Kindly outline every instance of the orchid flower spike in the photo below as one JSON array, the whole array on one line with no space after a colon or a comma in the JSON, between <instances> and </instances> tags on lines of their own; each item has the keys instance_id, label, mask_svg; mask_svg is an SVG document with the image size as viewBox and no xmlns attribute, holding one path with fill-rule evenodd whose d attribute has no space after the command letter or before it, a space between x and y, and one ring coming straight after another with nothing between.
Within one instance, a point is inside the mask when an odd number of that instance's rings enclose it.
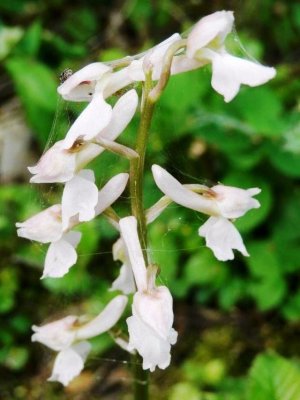
<instances>
[{"instance_id":1,"label":"orchid flower spike","mask_svg":"<svg viewBox=\"0 0 300 400\"><path fill-rule=\"evenodd\" d=\"M233 248L239 251L245 256L249 256L242 239L238 231L230 220L238 218L242 216L251 209L260 207L260 203L252 197L260 192L259 188L252 188L246 190L219 184L211 188L205 188L202 186L202 194L196 193L186 185L182 185L171 175L165 170L157 165L153 165L152 170L155 182L161 191L176 203L208 215L211 217L199 228L199 235L205 237L207 246L212 250L217 259L221 261L232 260L234 257Z\"/></svg>"},{"instance_id":2,"label":"orchid flower spike","mask_svg":"<svg viewBox=\"0 0 300 400\"><path fill-rule=\"evenodd\" d=\"M177 333L172 327L174 318L173 313L173 302L172 297L167 287L163 286L156 286L155 281L157 271L155 266L146 267L137 231L137 222L135 217L131 216L120 220L119 224L122 239L125 245L126 251L131 264L137 288L137 292L134 294L132 308L132 316L127 318L127 322L129 333L129 338L128 351L136 349L143 359L143 369L149 369L153 372L157 366L164 370L170 363L171 356L170 353L171 345L175 344L177 340Z\"/></svg>"},{"instance_id":3,"label":"orchid flower spike","mask_svg":"<svg viewBox=\"0 0 300 400\"><path fill-rule=\"evenodd\" d=\"M187 48L186 52L187 58L195 60L203 64L208 63L212 63L212 87L219 93L224 96L226 102L231 101L238 93L241 83L252 87L264 84L275 76L276 72L274 68L263 66L258 63L236 57L228 53L224 44L226 37L232 30L234 20L233 11L218 11L201 19L193 28L187 39Z\"/></svg>"},{"instance_id":4,"label":"orchid flower spike","mask_svg":"<svg viewBox=\"0 0 300 400\"><path fill-rule=\"evenodd\" d=\"M36 341L41 343L58 353L55 360L52 374L48 380L61 382L66 387L75 377L79 375L84 366L84 363L92 347L87 340L103 333L111 329L118 321L123 313L128 301L127 296L119 295L109 302L100 314L90 321L82 325L79 318L75 316L69 316L54 322L44 325L40 327L36 326L32 327L34 333L32 336L32 342Z\"/></svg>"},{"instance_id":5,"label":"orchid flower spike","mask_svg":"<svg viewBox=\"0 0 300 400\"><path fill-rule=\"evenodd\" d=\"M88 221L99 215L120 197L126 186L129 177L127 173L122 173L115 176L108 181L99 192L94 182L94 173L90 170L83 170L80 174L76 176L66 184L62 198L62 204L55 205L35 215L24 222L16 224L18 236L43 243L50 243L46 256L42 278L49 277L56 278L64 276L77 261L77 257L76 248L81 238L81 233L71 230L83 221Z\"/></svg>"}]
</instances>

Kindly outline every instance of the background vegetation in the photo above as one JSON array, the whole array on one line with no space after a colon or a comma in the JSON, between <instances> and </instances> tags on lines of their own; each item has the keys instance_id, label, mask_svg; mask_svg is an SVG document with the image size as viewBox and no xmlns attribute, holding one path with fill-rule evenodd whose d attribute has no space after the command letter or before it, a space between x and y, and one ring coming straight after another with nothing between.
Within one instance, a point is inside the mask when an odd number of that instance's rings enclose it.
<instances>
[{"instance_id":1,"label":"background vegetation","mask_svg":"<svg viewBox=\"0 0 300 400\"><path fill-rule=\"evenodd\" d=\"M250 212L237 222L251 256L224 263L216 261L196 233L203 217L189 210L172 205L150 229L150 241L153 261L161 266L161 282L169 287L175 298L175 325L179 333L179 340L173 351L172 365L168 370L154 372L150 391L154 399L187 400L300 400L300 322L300 211L300 178L299 61L300 5L298 1L268 0L225 1L177 0L144 1L48 0L12 0L0 3L0 102L0 179L0 237L1 243L0 272L0 399L130 399L130 356L113 347L109 334L93 341L93 353L83 374L66 390L58 384L44 384L51 369L54 355L42 346L30 343L31 326L72 314L95 314L112 295L107 291L119 268L112 260L110 250L117 233L101 219L85 224L78 265L64 278L40 280L45 250L44 246L17 238L14 224L58 200L61 188L51 185L35 186L28 183L27 165L33 165L43 151L64 135L83 105L63 102L56 93L60 73L67 67L76 70L91 61L109 60L146 49L177 31L184 31L201 17L221 9L235 10L237 34L233 33L228 44L235 53L245 57L252 57L277 68L277 77L265 86L257 88L243 88L235 100L228 105L211 89L209 68L173 77L161 100L152 129L147 162L148 172L152 163L163 165L183 183L223 183L244 187L258 186L262 188L260 209ZM99 184L116 173L128 170L128 163L106 152L94 164ZM146 178L147 207L161 196L149 173ZM121 136L122 143L133 144L137 120ZM122 215L129 213L126 193L118 207Z\"/></svg>"}]
</instances>

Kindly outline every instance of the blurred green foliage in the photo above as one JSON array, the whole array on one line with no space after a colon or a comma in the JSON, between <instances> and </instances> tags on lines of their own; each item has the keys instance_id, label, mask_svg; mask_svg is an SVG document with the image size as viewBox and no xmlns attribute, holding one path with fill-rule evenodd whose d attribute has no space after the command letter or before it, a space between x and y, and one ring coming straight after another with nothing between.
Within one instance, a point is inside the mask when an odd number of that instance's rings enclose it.
<instances>
[{"instance_id":1,"label":"blurred green foliage","mask_svg":"<svg viewBox=\"0 0 300 400\"><path fill-rule=\"evenodd\" d=\"M193 328L203 342L185 351L178 359L179 367L173 367L175 379L169 382L172 387L164 396L172 400L238 400L296 400L300 398L298 362L285 359L275 353L263 353L257 356L246 378L246 373L254 356L268 348L274 348L286 356L299 356L299 347L293 333L299 332L300 302L300 212L300 177L299 62L300 6L297 1L223 1L206 4L200 1L174 2L127 1L116 4L103 1L50 1L15 0L0 3L0 56L4 78L20 101L32 134L36 160L46 147L63 136L83 105L63 103L56 94L59 73L68 66L75 70L91 60L107 60L139 51L160 41L175 31L186 30L197 19L218 9L235 9L238 34L229 39L231 50L244 57L251 56L277 68L277 78L265 86L257 88L243 88L238 96L228 105L210 87L210 67L173 77L157 108L148 150L145 183L145 201L147 208L161 196L149 173L152 163L163 165L183 183L223 183L244 188L259 186L263 191L258 197L262 208L250 212L235 223L242 234L251 257L243 258L238 255L233 262L223 263L216 260L197 234L198 227L204 222L204 216L172 204L149 229L151 259L161 267L160 281L169 287L178 306L211 308L220 315L230 315L237 311L245 316L259 315L260 322L254 321L258 330L264 332L265 324L272 328L263 344L246 353L247 363L240 355L244 352L238 347L233 362L229 353L236 338L231 336L222 349L217 335L218 346L212 350L201 329L201 322ZM37 375L41 367L41 348L30 345L30 326L71 313L96 314L113 294L107 291L119 268L112 260L110 249L118 234L102 219L82 225L83 239L78 249L79 257L78 263L65 278L39 281L46 247L16 238L14 223L25 219L48 205L59 201L61 188L51 185L40 188L17 180L0 187L0 220L1 256L0 283L0 354L1 376L9 379L4 387L15 386L14 398L40 398L20 385L20 380ZM106 152L93 162L99 186L116 173L128 170L128 162ZM138 119L138 115L121 137L122 144L133 145ZM113 344L108 335L94 341L94 354L99 356ZM122 215L128 214L129 204L126 192L116 209ZM45 398L59 398L59 388ZM285 336L292 337L290 344L284 347ZM0 100L4 103L8 95L4 93ZM183 332L178 318L179 336ZM278 340L278 325L283 337Z\"/></svg>"}]
</instances>

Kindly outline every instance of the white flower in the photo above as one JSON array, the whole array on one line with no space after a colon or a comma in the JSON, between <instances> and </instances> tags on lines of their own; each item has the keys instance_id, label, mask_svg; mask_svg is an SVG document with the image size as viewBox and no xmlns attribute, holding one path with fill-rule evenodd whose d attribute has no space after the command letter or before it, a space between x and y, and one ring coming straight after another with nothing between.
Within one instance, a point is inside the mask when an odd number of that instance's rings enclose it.
<instances>
[{"instance_id":1,"label":"white flower","mask_svg":"<svg viewBox=\"0 0 300 400\"><path fill-rule=\"evenodd\" d=\"M127 296L120 295L111 300L100 314L88 323L80 324L79 318L75 316L69 316L57 321L45 325L40 327L34 326L32 328L34 332L32 336L32 341L37 341L45 345L55 351L59 352L55 360L51 377L47 380L52 381L58 381L67 386L72 379L79 375L84 366L85 361L91 348L90 344L85 340L99 335L111 329L117 322L120 318L127 304Z\"/></svg>"},{"instance_id":2,"label":"white flower","mask_svg":"<svg viewBox=\"0 0 300 400\"><path fill-rule=\"evenodd\" d=\"M117 200L126 187L129 175L126 173L120 173L109 180L99 192L93 182L94 178L93 172L88 170L84 170L66 185L62 198L62 205L58 204L47 209L30 218L24 222L16 224L18 236L43 243L51 243L46 254L44 269L42 278L49 277L56 278L64 276L77 261L77 256L76 249L81 237L81 233L70 230L83 221L89 220L99 215L113 203Z\"/></svg>"},{"instance_id":3,"label":"white flower","mask_svg":"<svg viewBox=\"0 0 300 400\"><path fill-rule=\"evenodd\" d=\"M212 87L219 93L224 96L226 102L231 101L238 93L241 83L252 87L257 86L265 83L274 77L276 73L274 68L262 66L258 63L232 56L226 50L224 43L227 35L231 32L234 20L233 12L229 11L218 11L201 19L194 27L187 38L187 47L186 54L189 59L193 59L201 63L212 62Z\"/></svg>"},{"instance_id":4,"label":"white flower","mask_svg":"<svg viewBox=\"0 0 300 400\"><path fill-rule=\"evenodd\" d=\"M259 188L254 188L246 190L219 184L211 188L201 186L201 194L196 193L187 185L182 185L165 170L157 165L153 165L152 170L155 182L162 192L175 202L183 206L203 213L211 216L203 226L199 230L199 235L205 237L207 246L213 251L216 258L222 261L230 260L234 258L233 249L239 250L243 255L248 256L248 254L239 233L232 223L227 219L234 219L242 216L251 209L260 207L260 203L251 197L261 192Z\"/></svg>"},{"instance_id":5,"label":"white flower","mask_svg":"<svg viewBox=\"0 0 300 400\"><path fill-rule=\"evenodd\" d=\"M95 92L92 100L79 116L71 127L67 134L63 145L65 149L71 148L78 140L83 142L92 141L97 142L97 138L101 139L102 138L114 141L124 130L134 116L138 103L138 96L135 90L132 89L123 95L116 103L113 109L109 104L105 102L102 92Z\"/></svg>"},{"instance_id":6,"label":"white flower","mask_svg":"<svg viewBox=\"0 0 300 400\"><path fill-rule=\"evenodd\" d=\"M119 276L113 282L110 290L119 290L123 292L123 293L127 295L136 291L135 283L131 265L125 250L124 245L122 238L119 238L114 244L112 249L113 255L113 259L114 261L118 260L122 262L122 267L121 265Z\"/></svg>"},{"instance_id":7,"label":"white flower","mask_svg":"<svg viewBox=\"0 0 300 400\"><path fill-rule=\"evenodd\" d=\"M173 305L172 296L166 286L155 286L156 268L151 266L146 269L145 263L137 232L137 221L133 216L120 219L120 230L132 268L138 292L134 294L132 309L132 316L127 319L129 334L129 338L128 351L136 349L143 359L143 369L149 369L153 372L157 366L163 369L167 367L170 363L171 358L170 353L171 345L176 343L177 337L177 332L172 328L174 316L173 315Z\"/></svg>"},{"instance_id":8,"label":"white flower","mask_svg":"<svg viewBox=\"0 0 300 400\"><path fill-rule=\"evenodd\" d=\"M30 172L34 175L30 180L31 183L43 183L66 182L72 179L74 175L93 159L99 155L104 150L99 146L92 143L85 143L81 141L76 142L72 148L68 149L64 149L64 141L62 140L57 142L49 149L44 153L36 165L28 168Z\"/></svg>"}]
</instances>

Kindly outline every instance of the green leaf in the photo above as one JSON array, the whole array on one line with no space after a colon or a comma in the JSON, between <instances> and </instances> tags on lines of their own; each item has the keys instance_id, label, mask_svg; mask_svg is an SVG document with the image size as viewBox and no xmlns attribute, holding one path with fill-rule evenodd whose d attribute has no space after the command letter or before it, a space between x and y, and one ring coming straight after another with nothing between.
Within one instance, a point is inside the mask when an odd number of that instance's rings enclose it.
<instances>
[{"instance_id":1,"label":"green leaf","mask_svg":"<svg viewBox=\"0 0 300 400\"><path fill-rule=\"evenodd\" d=\"M25 109L26 115L30 124L36 133L39 141L43 148L46 143L47 139L50 132L57 104L56 83L54 73L46 66L36 61L19 57L15 57L8 60L5 65L14 83L17 92Z\"/></svg>"},{"instance_id":2,"label":"green leaf","mask_svg":"<svg viewBox=\"0 0 300 400\"><path fill-rule=\"evenodd\" d=\"M17 55L33 56L37 55L41 43L42 35L42 26L40 21L35 21L27 30L15 49L14 54Z\"/></svg>"},{"instance_id":3,"label":"green leaf","mask_svg":"<svg viewBox=\"0 0 300 400\"><path fill-rule=\"evenodd\" d=\"M248 289L249 293L255 300L258 306L261 311L266 311L274 308L278 306L282 303L283 299L286 294L287 290L287 286L285 281L282 277L277 275L271 278L265 279L255 282L250 282L248 285Z\"/></svg>"},{"instance_id":4,"label":"green leaf","mask_svg":"<svg viewBox=\"0 0 300 400\"><path fill-rule=\"evenodd\" d=\"M300 154L289 151L283 148L283 146L277 145L278 146L272 145L274 146L270 146L269 152L269 156L270 160L274 167L284 174L290 177L300 177Z\"/></svg>"},{"instance_id":5,"label":"green leaf","mask_svg":"<svg viewBox=\"0 0 300 400\"><path fill-rule=\"evenodd\" d=\"M248 251L251 256L245 259L247 265L253 277L260 278L272 278L275 276L281 275L284 271L281 267L281 265L278 260L278 257L276 252L276 248L272 242L266 241L258 241L256 242L251 242L247 244Z\"/></svg>"},{"instance_id":6,"label":"green leaf","mask_svg":"<svg viewBox=\"0 0 300 400\"><path fill-rule=\"evenodd\" d=\"M267 353L258 356L251 367L247 395L247 400L300 400L300 370L295 364L274 353Z\"/></svg>"}]
</instances>

